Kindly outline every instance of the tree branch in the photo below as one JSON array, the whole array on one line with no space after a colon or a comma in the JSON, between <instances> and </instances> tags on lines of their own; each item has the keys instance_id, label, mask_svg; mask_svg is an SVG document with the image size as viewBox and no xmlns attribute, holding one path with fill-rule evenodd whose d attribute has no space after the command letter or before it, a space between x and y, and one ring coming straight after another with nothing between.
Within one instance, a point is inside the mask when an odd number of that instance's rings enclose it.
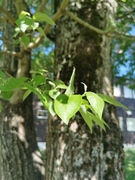
<instances>
[{"instance_id":1,"label":"tree branch","mask_svg":"<svg viewBox=\"0 0 135 180\"><path fill-rule=\"evenodd\" d=\"M48 0L41 0L41 2L37 9L38 12L43 12L45 8L47 3L48 3Z\"/></svg>"},{"instance_id":2,"label":"tree branch","mask_svg":"<svg viewBox=\"0 0 135 180\"><path fill-rule=\"evenodd\" d=\"M131 20L135 21L135 19L132 14L132 16L130 15L133 13L135 13L135 9L133 9L133 10L126 13L120 16L117 16L116 19L119 20L117 19L122 19L128 16L129 14L131 17L130 18L128 17L128 19L133 19Z\"/></svg>"},{"instance_id":3,"label":"tree branch","mask_svg":"<svg viewBox=\"0 0 135 180\"><path fill-rule=\"evenodd\" d=\"M68 11L66 11L66 15L67 15L77 22L90 30L92 30L97 33L102 35L110 33L108 32L110 31L102 30L97 28L82 20L72 13Z\"/></svg>"},{"instance_id":4,"label":"tree branch","mask_svg":"<svg viewBox=\"0 0 135 180\"><path fill-rule=\"evenodd\" d=\"M72 13L68 11L66 11L67 3L68 5L69 0L63 0L63 1L60 6L58 10L54 15L52 18L52 19L55 23L59 18L65 14L72 18L74 20L90 30L91 30L99 34L109 36L107 37L113 38L117 38L129 40L135 40L135 36L130 35L126 34L125 34L122 32L118 32L114 30L111 27L110 30L102 30L97 28L82 20ZM44 36L40 35L34 43L30 43L26 48L26 50L30 49L35 48L44 40ZM44 30L45 34L47 35L51 27L51 25L49 24L47 24ZM43 1L45 2L47 0Z\"/></svg>"},{"instance_id":5,"label":"tree branch","mask_svg":"<svg viewBox=\"0 0 135 180\"><path fill-rule=\"evenodd\" d=\"M131 41L135 40L135 36L131 35L121 32L116 31L112 29L105 31L107 30L102 30L95 27L82 20L76 16L72 13L68 11L66 11L66 14L77 22L90 30L91 30L99 34L109 36L107 37L116 38L128 40L133 40Z\"/></svg>"},{"instance_id":6,"label":"tree branch","mask_svg":"<svg viewBox=\"0 0 135 180\"><path fill-rule=\"evenodd\" d=\"M135 41L135 36L125 33L116 31L114 31L113 34L109 34L109 37L118 39L122 39L126 40Z\"/></svg>"},{"instance_id":7,"label":"tree branch","mask_svg":"<svg viewBox=\"0 0 135 180\"><path fill-rule=\"evenodd\" d=\"M6 15L6 20L11 24L14 26L15 26L15 20L13 16L6 10L4 8L3 9L1 5L0 7L0 12L1 12Z\"/></svg>"},{"instance_id":8,"label":"tree branch","mask_svg":"<svg viewBox=\"0 0 135 180\"><path fill-rule=\"evenodd\" d=\"M67 5L69 1L70 0L63 0L63 2L62 2L60 7L57 12L56 12L52 18L52 19L55 23L60 17L64 15ZM30 49L35 48L44 40L44 36L39 36L36 41L37 42L31 43L29 44L26 49ZM51 27L51 25L49 24L47 24L44 30L45 34L47 35Z\"/></svg>"},{"instance_id":9,"label":"tree branch","mask_svg":"<svg viewBox=\"0 0 135 180\"><path fill-rule=\"evenodd\" d=\"M0 22L6 22L7 20L8 19L4 17L0 17Z\"/></svg>"},{"instance_id":10,"label":"tree branch","mask_svg":"<svg viewBox=\"0 0 135 180\"><path fill-rule=\"evenodd\" d=\"M23 54L21 52L9 51L0 51L0 54L4 54L12 56L15 56L19 58L22 58Z\"/></svg>"}]
</instances>

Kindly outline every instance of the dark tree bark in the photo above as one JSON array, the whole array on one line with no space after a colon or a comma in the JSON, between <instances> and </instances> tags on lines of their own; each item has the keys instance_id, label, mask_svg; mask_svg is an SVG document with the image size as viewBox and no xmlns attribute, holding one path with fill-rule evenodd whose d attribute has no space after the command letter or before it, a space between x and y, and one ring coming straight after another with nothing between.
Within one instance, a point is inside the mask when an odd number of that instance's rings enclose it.
<instances>
[{"instance_id":1,"label":"dark tree bark","mask_svg":"<svg viewBox=\"0 0 135 180\"><path fill-rule=\"evenodd\" d=\"M37 145L34 124L33 119L32 96L30 96L22 103L22 96L24 92L19 90L15 91L12 99L10 102L8 101L1 100L2 106L2 111L0 114L0 179L3 180L44 180L44 165L39 151ZM23 55L20 59L16 57L10 56L5 53L3 56L3 64L2 68L6 72L14 77L30 77L29 71L30 71L31 51L23 51ZM22 46L16 45L13 44L13 40L14 28L8 21L3 22L2 32L3 38L3 51L9 51L22 52ZM4 0L2 8L6 9L16 20L17 16L14 1L10 0Z\"/></svg>"},{"instance_id":2,"label":"dark tree bark","mask_svg":"<svg viewBox=\"0 0 135 180\"><path fill-rule=\"evenodd\" d=\"M124 155L123 150L123 141L121 132L119 126L115 108L113 106L106 104L103 116L104 119L109 126L105 132L96 125L93 128L93 133L90 133L90 130L79 115L76 116L74 120L71 120L68 126L64 125L57 117L54 118L50 116L50 120L48 121L47 134L47 149L46 153L47 158L46 167L47 174L46 175L46 180L65 180L69 179L80 180L124 180L123 165L123 159ZM93 91L97 93L103 93L111 96L113 95L112 76L110 51L111 43L111 39L104 35L100 35L87 29L73 20L66 16L65 16L58 21L56 29L56 36L55 77L68 83L74 66L76 69L76 78L75 80L76 92L83 93L83 87L80 82L84 82L88 87L88 91ZM86 0L82 1L78 0L79 1L72 1L69 6L69 10L75 13L79 17L85 21L98 28L103 29L109 28L114 18L117 6L116 0L110 1L92 1ZM56 6L59 3L55 3Z\"/></svg>"}]
</instances>

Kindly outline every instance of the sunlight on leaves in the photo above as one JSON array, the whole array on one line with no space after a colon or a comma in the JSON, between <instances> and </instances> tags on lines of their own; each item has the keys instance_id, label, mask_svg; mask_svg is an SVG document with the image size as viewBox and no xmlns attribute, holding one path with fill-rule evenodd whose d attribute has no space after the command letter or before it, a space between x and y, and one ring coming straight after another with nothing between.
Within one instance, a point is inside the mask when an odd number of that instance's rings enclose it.
<instances>
[{"instance_id":1,"label":"sunlight on leaves","mask_svg":"<svg viewBox=\"0 0 135 180\"><path fill-rule=\"evenodd\" d=\"M75 72L75 68L73 68L73 70L69 83L67 90L66 90L65 94L73 94L74 92L74 84Z\"/></svg>"},{"instance_id":2,"label":"sunlight on leaves","mask_svg":"<svg viewBox=\"0 0 135 180\"><path fill-rule=\"evenodd\" d=\"M86 96L90 104L97 114L98 114L99 118L103 117L102 116L103 111L104 107L104 101L101 99L103 98L101 98L96 94L92 92L86 92Z\"/></svg>"},{"instance_id":3,"label":"sunlight on leaves","mask_svg":"<svg viewBox=\"0 0 135 180\"><path fill-rule=\"evenodd\" d=\"M1 94L2 98L6 100L8 100L12 97L13 93L12 91L2 91Z\"/></svg>"},{"instance_id":4,"label":"sunlight on leaves","mask_svg":"<svg viewBox=\"0 0 135 180\"><path fill-rule=\"evenodd\" d=\"M115 99L107 95L101 94L96 94L104 100L104 101L116 106L123 108L128 110L128 108L124 105Z\"/></svg>"},{"instance_id":5,"label":"sunlight on leaves","mask_svg":"<svg viewBox=\"0 0 135 180\"><path fill-rule=\"evenodd\" d=\"M82 102L82 98L81 95L68 95L62 94L58 96L54 101L54 108L57 114L62 120L65 124L69 124L68 123L70 119L80 108Z\"/></svg>"},{"instance_id":6,"label":"sunlight on leaves","mask_svg":"<svg viewBox=\"0 0 135 180\"><path fill-rule=\"evenodd\" d=\"M54 21L48 16L45 14L40 12L36 12L33 16L33 20L40 22L46 22L51 25L55 25Z\"/></svg>"},{"instance_id":7,"label":"sunlight on leaves","mask_svg":"<svg viewBox=\"0 0 135 180\"><path fill-rule=\"evenodd\" d=\"M90 130L92 134L92 125L93 127L92 119L90 113L89 113L84 105L81 105L80 110L79 111L84 120L90 129Z\"/></svg>"}]
</instances>

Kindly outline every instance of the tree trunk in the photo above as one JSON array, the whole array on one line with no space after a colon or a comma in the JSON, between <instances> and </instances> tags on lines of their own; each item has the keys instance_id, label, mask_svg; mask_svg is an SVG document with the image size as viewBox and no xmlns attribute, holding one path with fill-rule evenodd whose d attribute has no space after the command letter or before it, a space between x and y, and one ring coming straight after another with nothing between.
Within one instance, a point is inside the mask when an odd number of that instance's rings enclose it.
<instances>
[{"instance_id":1,"label":"tree trunk","mask_svg":"<svg viewBox=\"0 0 135 180\"><path fill-rule=\"evenodd\" d=\"M93 128L93 133L91 133L88 127L79 115L76 115L75 119L70 121L69 125L67 126L60 121L57 117L54 118L50 116L50 120L48 121L47 134L47 147L46 154L47 158L46 167L47 174L46 175L46 180L67 180L71 179L78 180L124 180L123 165L123 159L124 155L123 151L122 136L119 126L115 108L113 106L106 104L103 116L104 119L109 126L105 131L101 130L96 124ZM76 69L76 78L75 80L76 92L83 93L83 86L80 82L84 82L88 87L88 91L100 92L112 96L112 76L110 51L111 39L104 35L100 35L94 32L89 30L75 22L68 17L66 15L58 21L56 31L56 48L55 71L56 78L61 79L66 82L68 82L74 66ZM116 12L117 4L115 0L111 1L92 1L86 0L82 1L78 0L70 3L69 10L75 13L79 17L85 21L98 28L103 29L109 28Z\"/></svg>"},{"instance_id":2,"label":"tree trunk","mask_svg":"<svg viewBox=\"0 0 135 180\"><path fill-rule=\"evenodd\" d=\"M33 119L32 96L30 96L22 103L22 96L24 92L19 90L15 91L12 99L10 102L8 101L1 100L2 106L2 111L0 114L0 179L3 180L44 180L44 165L39 151L37 145L34 124ZM31 51L24 51L21 59L15 58L17 57L10 56L5 53L3 56L3 69L9 74L15 77L30 77L29 73L30 69ZM13 42L14 27L10 24L9 25L8 20L5 22L3 22L3 33L2 33L4 41L3 42L3 51L23 51L19 45L14 45ZM4 0L2 7L8 11L15 19L17 16L15 7L12 0Z\"/></svg>"}]
</instances>

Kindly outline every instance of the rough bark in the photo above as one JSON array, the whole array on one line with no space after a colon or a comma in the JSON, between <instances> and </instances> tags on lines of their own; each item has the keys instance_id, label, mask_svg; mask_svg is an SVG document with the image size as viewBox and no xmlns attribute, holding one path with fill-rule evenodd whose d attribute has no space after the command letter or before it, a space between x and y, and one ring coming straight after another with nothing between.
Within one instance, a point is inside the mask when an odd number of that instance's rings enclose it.
<instances>
[{"instance_id":1,"label":"rough bark","mask_svg":"<svg viewBox=\"0 0 135 180\"><path fill-rule=\"evenodd\" d=\"M12 99L10 102L1 100L2 106L2 111L0 114L0 180L44 180L44 165L39 151L37 145L34 124L33 119L32 96L29 96L23 103L22 100L23 91L15 91ZM15 77L30 77L29 71L30 69L31 51L23 51L23 55L21 59L18 59L5 54L3 56L3 64L2 68L11 75ZM7 22L3 22L3 33L2 33L4 41L3 44L3 51L22 51L21 46L15 46L13 43L13 39L12 37L14 33L14 27ZM6 9L15 18L17 17L16 10L14 5L14 1L10 0L4 0L2 7Z\"/></svg>"},{"instance_id":2,"label":"rough bark","mask_svg":"<svg viewBox=\"0 0 135 180\"><path fill-rule=\"evenodd\" d=\"M90 133L89 129L79 115L76 116L74 120L71 120L68 126L64 125L57 117L54 118L50 116L50 120L48 121L47 134L47 147L46 154L47 158L46 167L47 174L46 175L46 180L66 180L70 179L79 180L124 180L123 165L123 156L124 158L122 136L119 126L115 108L113 106L106 104L103 116L104 119L109 126L106 130L106 132L102 130L97 126L93 126L93 133ZM103 35L99 35L92 31L90 31L72 20L69 17L65 16L58 21L56 31L56 48L55 71L56 78L60 78L66 82L69 80L73 67L76 67L76 91L83 94L83 87L80 83L83 82L88 86L88 91L100 92L112 96L112 82L110 49L111 39ZM101 29L105 29L110 27L110 21L113 20L116 10L117 4L115 0L111 1L92 1L86 0L82 1L78 0L70 2L69 9L82 19Z\"/></svg>"}]
</instances>

